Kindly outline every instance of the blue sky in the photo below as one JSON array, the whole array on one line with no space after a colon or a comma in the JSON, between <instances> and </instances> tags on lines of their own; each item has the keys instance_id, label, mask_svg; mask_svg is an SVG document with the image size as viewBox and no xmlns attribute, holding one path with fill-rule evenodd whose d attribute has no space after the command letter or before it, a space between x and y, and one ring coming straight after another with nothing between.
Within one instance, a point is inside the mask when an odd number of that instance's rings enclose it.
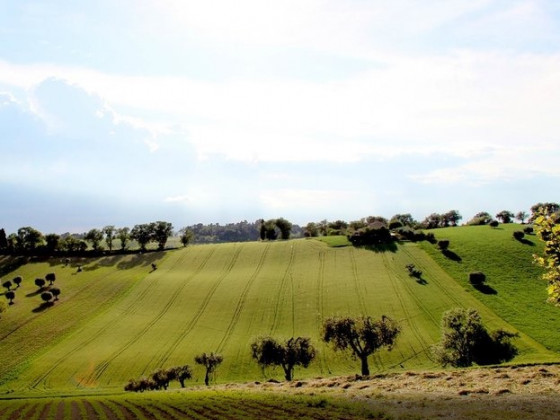
<instances>
[{"instance_id":1,"label":"blue sky","mask_svg":"<svg viewBox=\"0 0 560 420\"><path fill-rule=\"evenodd\" d=\"M0 144L3 158L0 167L0 226L12 233L22 226L33 226L45 233L80 232L110 224L126 226L158 220L171 221L177 229L195 223L250 221L281 216L299 224L326 219L354 220L370 215L386 216L406 212L421 220L430 213L458 209L466 221L479 211L526 210L539 201L557 201L560 176L560 4L554 0L392 1L257 1L101 0L97 2L0 0Z\"/></svg>"}]
</instances>

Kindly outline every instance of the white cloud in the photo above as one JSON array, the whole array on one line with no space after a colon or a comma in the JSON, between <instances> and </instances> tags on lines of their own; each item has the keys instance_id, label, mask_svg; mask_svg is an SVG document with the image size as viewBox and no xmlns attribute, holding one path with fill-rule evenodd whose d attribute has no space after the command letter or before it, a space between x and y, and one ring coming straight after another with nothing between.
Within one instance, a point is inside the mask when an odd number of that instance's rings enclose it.
<instances>
[{"instance_id":1,"label":"white cloud","mask_svg":"<svg viewBox=\"0 0 560 420\"><path fill-rule=\"evenodd\" d=\"M278 189L260 193L260 200L265 208L272 211L277 210L293 209L296 205L300 210L311 209L331 208L346 202L358 199L364 193L348 190L324 190L302 189Z\"/></svg>"}]
</instances>

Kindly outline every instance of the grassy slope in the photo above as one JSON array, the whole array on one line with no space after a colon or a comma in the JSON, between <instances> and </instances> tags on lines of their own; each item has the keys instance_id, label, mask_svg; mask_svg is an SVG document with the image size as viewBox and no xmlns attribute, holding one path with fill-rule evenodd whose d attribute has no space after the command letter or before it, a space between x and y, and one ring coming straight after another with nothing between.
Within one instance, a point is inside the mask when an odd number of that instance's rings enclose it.
<instances>
[{"instance_id":1,"label":"grassy slope","mask_svg":"<svg viewBox=\"0 0 560 420\"><path fill-rule=\"evenodd\" d=\"M23 351L16 357L20 367L19 377L3 388L41 391L46 393L76 390L120 389L129 378L148 374L156 368L192 363L194 355L204 351L216 351L224 354L224 362L217 372L217 381L224 382L263 379L262 373L250 358L249 343L260 333L281 336L304 335L312 337L319 350L318 360L307 371L296 370L296 377L356 373L358 365L343 354L335 353L319 341L321 320L330 315L367 314L379 318L383 313L402 322L403 333L393 352L382 351L372 359L372 371L398 368L401 364L407 369L433 367L428 347L439 339L439 325L442 312L454 306L477 307L490 327L508 326L452 279L415 244L402 245L396 253L376 253L351 247L331 248L316 240L296 240L274 243L246 243L194 246L168 253L155 272L148 273L149 260L159 254L125 257L133 260L101 259L85 266L85 272L64 279L66 269L55 267L66 300L39 314L31 313L32 305L24 299L12 307L0 325L0 335L14 329L12 343L2 339L0 347L1 354L15 354L19 345ZM532 340L523 337L519 342L522 353L518 360L550 360L553 356ZM67 325L61 338L42 337L40 346L33 344L35 333L53 325ZM426 284L417 283L407 275L404 266L411 261L423 270ZM49 267L39 264L27 264L17 271L29 280ZM195 367L195 383L202 381L203 371ZM26 294L33 290L31 281L27 280L22 288ZM280 371L267 373L281 379ZM1 366L0 377L10 369Z\"/></svg>"},{"instance_id":2,"label":"grassy slope","mask_svg":"<svg viewBox=\"0 0 560 420\"><path fill-rule=\"evenodd\" d=\"M450 239L450 249L460 257L462 261L456 261L447 258L434 246L424 242L422 246L442 267L462 285L467 292L483 302L500 316L533 338L556 352L560 352L560 341L557 336L560 329L560 309L546 303L546 284L541 278L542 270L532 263L532 254L542 252L542 243L534 236L525 236L529 242L524 244L513 239L512 234L515 230L521 230L523 226L516 224L506 224L493 229L488 226L480 226L439 229L433 231L438 239ZM483 294L468 284L468 274L473 271L482 271L487 275L487 284L495 290L497 294Z\"/></svg>"}]
</instances>

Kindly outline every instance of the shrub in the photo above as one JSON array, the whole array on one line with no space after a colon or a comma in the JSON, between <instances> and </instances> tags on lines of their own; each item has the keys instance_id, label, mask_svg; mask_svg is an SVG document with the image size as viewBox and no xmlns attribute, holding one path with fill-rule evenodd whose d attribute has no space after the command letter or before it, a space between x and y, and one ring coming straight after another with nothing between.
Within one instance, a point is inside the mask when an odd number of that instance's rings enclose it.
<instances>
[{"instance_id":1,"label":"shrub","mask_svg":"<svg viewBox=\"0 0 560 420\"><path fill-rule=\"evenodd\" d=\"M471 272L469 275L469 282L473 285L475 286L483 284L486 280L486 275L482 272Z\"/></svg>"},{"instance_id":2,"label":"shrub","mask_svg":"<svg viewBox=\"0 0 560 420\"><path fill-rule=\"evenodd\" d=\"M495 228L499 226L499 222L497 220L493 220L488 224L493 228Z\"/></svg>"},{"instance_id":3,"label":"shrub","mask_svg":"<svg viewBox=\"0 0 560 420\"><path fill-rule=\"evenodd\" d=\"M425 240L432 244L435 244L437 241L434 234L431 232L425 234Z\"/></svg>"},{"instance_id":4,"label":"shrub","mask_svg":"<svg viewBox=\"0 0 560 420\"><path fill-rule=\"evenodd\" d=\"M515 231L513 232L513 236L516 240L520 241L524 238L525 234L523 231Z\"/></svg>"},{"instance_id":5,"label":"shrub","mask_svg":"<svg viewBox=\"0 0 560 420\"><path fill-rule=\"evenodd\" d=\"M449 247L450 241L446 239L442 240L439 240L438 243L437 243L440 250L447 250Z\"/></svg>"},{"instance_id":6,"label":"shrub","mask_svg":"<svg viewBox=\"0 0 560 420\"><path fill-rule=\"evenodd\" d=\"M533 234L534 230L535 229L531 226L528 226L524 228L523 232L526 234Z\"/></svg>"},{"instance_id":7,"label":"shrub","mask_svg":"<svg viewBox=\"0 0 560 420\"><path fill-rule=\"evenodd\" d=\"M408 264L405 266L408 271L409 275L409 276L419 278L422 276L422 271L416 268L414 264Z\"/></svg>"}]
</instances>

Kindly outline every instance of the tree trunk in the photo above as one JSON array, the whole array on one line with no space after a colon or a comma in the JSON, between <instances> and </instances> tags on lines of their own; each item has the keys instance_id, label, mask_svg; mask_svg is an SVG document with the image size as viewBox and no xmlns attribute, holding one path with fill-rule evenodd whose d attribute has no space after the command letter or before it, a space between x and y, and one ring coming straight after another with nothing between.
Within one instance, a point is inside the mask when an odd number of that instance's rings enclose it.
<instances>
[{"instance_id":1,"label":"tree trunk","mask_svg":"<svg viewBox=\"0 0 560 420\"><path fill-rule=\"evenodd\" d=\"M285 377L286 380L288 381L292 381L293 373L293 368L291 367L284 367Z\"/></svg>"},{"instance_id":2,"label":"tree trunk","mask_svg":"<svg viewBox=\"0 0 560 420\"><path fill-rule=\"evenodd\" d=\"M205 385L208 386L209 386L209 370L206 370L205 381Z\"/></svg>"},{"instance_id":3,"label":"tree trunk","mask_svg":"<svg viewBox=\"0 0 560 420\"><path fill-rule=\"evenodd\" d=\"M181 388L184 388L185 386L184 381L185 380L180 378L179 380L180 382Z\"/></svg>"},{"instance_id":4,"label":"tree trunk","mask_svg":"<svg viewBox=\"0 0 560 420\"><path fill-rule=\"evenodd\" d=\"M370 374L367 357L367 355L362 355L361 357L360 355L361 365L361 372L363 376L369 376Z\"/></svg>"}]
</instances>

